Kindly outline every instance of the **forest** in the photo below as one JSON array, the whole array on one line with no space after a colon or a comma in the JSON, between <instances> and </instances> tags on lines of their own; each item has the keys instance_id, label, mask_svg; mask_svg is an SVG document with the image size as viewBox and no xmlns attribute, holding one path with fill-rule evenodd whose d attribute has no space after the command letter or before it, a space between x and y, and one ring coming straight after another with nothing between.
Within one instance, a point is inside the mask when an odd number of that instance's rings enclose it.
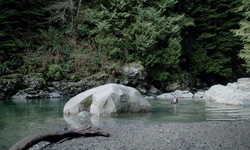
<instances>
[{"instance_id":1,"label":"forest","mask_svg":"<svg viewBox=\"0 0 250 150\"><path fill-rule=\"evenodd\" d=\"M131 0L53 0L49 1L45 0L26 0L22 1L12 0L0 0L0 62L0 76L4 76L10 74L24 74L41 73L47 81L52 81L69 80L73 78L78 80L96 73L114 68L118 68L128 63L135 62L142 64L148 72L148 80L156 82L164 82L175 79L187 72L209 84L212 78L215 83L227 82L249 74L250 70L250 0Z\"/></svg>"}]
</instances>

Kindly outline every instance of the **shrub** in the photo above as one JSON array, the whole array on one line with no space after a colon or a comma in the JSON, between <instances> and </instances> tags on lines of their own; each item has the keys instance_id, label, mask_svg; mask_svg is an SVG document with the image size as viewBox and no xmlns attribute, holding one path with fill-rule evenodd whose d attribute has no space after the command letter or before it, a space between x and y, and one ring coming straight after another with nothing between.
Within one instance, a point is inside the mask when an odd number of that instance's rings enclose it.
<instances>
[{"instance_id":1,"label":"shrub","mask_svg":"<svg viewBox=\"0 0 250 150\"><path fill-rule=\"evenodd\" d=\"M45 77L48 81L49 80L57 81L65 79L67 76L67 74L70 70L68 65L67 65L51 64L45 72Z\"/></svg>"}]
</instances>

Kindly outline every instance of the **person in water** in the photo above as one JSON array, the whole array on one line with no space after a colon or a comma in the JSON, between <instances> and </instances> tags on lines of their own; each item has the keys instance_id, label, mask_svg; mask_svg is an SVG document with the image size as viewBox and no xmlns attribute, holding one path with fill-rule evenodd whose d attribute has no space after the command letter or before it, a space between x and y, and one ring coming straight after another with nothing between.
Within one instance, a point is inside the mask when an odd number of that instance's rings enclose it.
<instances>
[{"instance_id":1,"label":"person in water","mask_svg":"<svg viewBox=\"0 0 250 150\"><path fill-rule=\"evenodd\" d=\"M171 103L171 104L175 104L180 103L178 101L178 97L175 97Z\"/></svg>"}]
</instances>

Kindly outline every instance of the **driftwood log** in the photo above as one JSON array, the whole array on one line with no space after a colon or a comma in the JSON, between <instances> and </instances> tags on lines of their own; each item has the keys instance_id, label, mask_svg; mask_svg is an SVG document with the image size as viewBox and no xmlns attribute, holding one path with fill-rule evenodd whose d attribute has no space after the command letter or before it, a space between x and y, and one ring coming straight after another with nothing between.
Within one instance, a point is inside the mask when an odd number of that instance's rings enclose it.
<instances>
[{"instance_id":1,"label":"driftwood log","mask_svg":"<svg viewBox=\"0 0 250 150\"><path fill-rule=\"evenodd\" d=\"M26 150L36 144L42 141L46 141L48 142L55 143L64 139L69 138L74 138L83 136L87 137L94 136L102 136L109 137L110 134L101 130L101 129L93 127L89 126L91 127L89 127L82 129L69 129L71 130L66 129L61 131L56 132L56 133L40 135L31 135L24 138L11 147L9 150Z\"/></svg>"}]
</instances>

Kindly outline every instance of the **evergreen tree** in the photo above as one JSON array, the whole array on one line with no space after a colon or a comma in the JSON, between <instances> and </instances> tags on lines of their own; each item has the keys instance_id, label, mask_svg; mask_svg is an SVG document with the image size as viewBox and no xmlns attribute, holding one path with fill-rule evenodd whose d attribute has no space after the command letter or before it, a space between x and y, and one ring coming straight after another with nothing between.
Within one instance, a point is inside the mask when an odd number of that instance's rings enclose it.
<instances>
[{"instance_id":1,"label":"evergreen tree","mask_svg":"<svg viewBox=\"0 0 250 150\"><path fill-rule=\"evenodd\" d=\"M54 0L45 8L51 12L51 14L49 18L49 22L50 22L52 26L52 23L58 23L61 27L65 27L65 26L69 28L67 32L68 32L75 37L77 36L77 32L78 20L81 12L82 6L82 0ZM85 4L87 4L90 2L84 1Z\"/></svg>"},{"instance_id":2,"label":"evergreen tree","mask_svg":"<svg viewBox=\"0 0 250 150\"><path fill-rule=\"evenodd\" d=\"M37 31L37 29L41 27L41 22L43 22L45 18L44 17L44 12L43 8L46 3L45 1L39 0L20 1L10 0L8 1L0 0L0 29L1 27L0 36L0 56L1 54L0 61L1 61L0 68L0 74L10 73L14 69L18 68L22 64L22 60L21 55L23 48L29 45L29 41L28 37L31 37L31 33Z\"/></svg>"},{"instance_id":3,"label":"evergreen tree","mask_svg":"<svg viewBox=\"0 0 250 150\"><path fill-rule=\"evenodd\" d=\"M244 14L244 18L240 23L240 29L236 30L234 30L236 34L237 35L241 36L244 46L242 50L240 52L239 57L245 60L245 65L247 69L247 72L250 72L250 1L248 0L243 0L243 5L239 8L239 12L243 12Z\"/></svg>"},{"instance_id":4,"label":"evergreen tree","mask_svg":"<svg viewBox=\"0 0 250 150\"><path fill-rule=\"evenodd\" d=\"M215 78L220 77L229 79L235 76L236 69L239 64L237 57L240 48L241 43L239 38L235 37L231 31L233 29L237 29L239 20L241 20L241 14L236 11L241 1L239 0L193 0L191 1L187 1L181 2L187 7L182 10L185 11L187 15L194 19L195 26L186 28L183 32L184 41L183 42L184 49L185 51L183 56L187 59L184 66L188 66L188 70L201 77L206 80L208 77Z\"/></svg>"},{"instance_id":5,"label":"evergreen tree","mask_svg":"<svg viewBox=\"0 0 250 150\"><path fill-rule=\"evenodd\" d=\"M152 1L146 0L134 0L128 1L112 0L95 2L100 4L93 8L87 10L86 17L80 27L84 29L89 28L90 32L85 32L85 36L93 39L101 52L104 53L113 59L121 59L125 62L141 62L149 71L154 79L163 81L169 78L172 70L176 71L179 66L179 57L181 54L181 47L180 43L181 39L180 32L182 27L190 24L190 21L186 21L184 15L173 14L173 8L176 2L175 0L171 0L167 1L163 0Z\"/></svg>"}]
</instances>

